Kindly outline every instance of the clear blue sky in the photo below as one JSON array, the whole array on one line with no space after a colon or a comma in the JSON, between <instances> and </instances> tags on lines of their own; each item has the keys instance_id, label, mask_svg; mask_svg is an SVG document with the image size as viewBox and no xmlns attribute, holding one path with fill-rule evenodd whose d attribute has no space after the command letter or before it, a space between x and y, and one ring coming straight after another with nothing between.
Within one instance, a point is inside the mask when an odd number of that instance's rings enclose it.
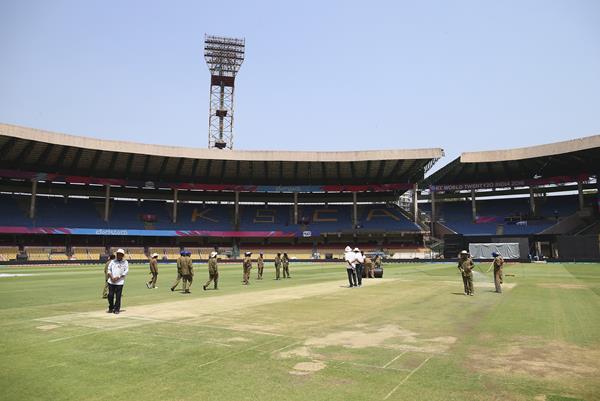
<instances>
[{"instance_id":1,"label":"clear blue sky","mask_svg":"<svg viewBox=\"0 0 600 401\"><path fill-rule=\"evenodd\" d=\"M530 145L568 139L600 133L600 1L366 1L362 2L284 1L58 1L2 0L0 4L0 121L60 132L104 138L199 147L207 147L209 74L202 55L204 33L246 37L247 55L237 79L235 149L338 150L441 147L447 152L443 165L461 152Z\"/></svg>"}]
</instances>

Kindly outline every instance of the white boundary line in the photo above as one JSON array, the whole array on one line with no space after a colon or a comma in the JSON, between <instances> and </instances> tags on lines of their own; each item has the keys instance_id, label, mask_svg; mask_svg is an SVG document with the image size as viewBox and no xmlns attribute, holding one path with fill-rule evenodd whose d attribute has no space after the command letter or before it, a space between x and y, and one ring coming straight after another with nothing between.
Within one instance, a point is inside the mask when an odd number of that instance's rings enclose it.
<instances>
[{"instance_id":1,"label":"white boundary line","mask_svg":"<svg viewBox=\"0 0 600 401\"><path fill-rule=\"evenodd\" d=\"M402 356L408 352L409 351L404 351L398 355L390 361L383 366L383 368L386 368L395 361Z\"/></svg>"},{"instance_id":2,"label":"white boundary line","mask_svg":"<svg viewBox=\"0 0 600 401\"><path fill-rule=\"evenodd\" d=\"M397 385L383 398L383 400L387 400L399 387L403 384L415 373L433 357L433 356L434 355L430 356L426 359L419 365L413 370Z\"/></svg>"},{"instance_id":3,"label":"white boundary line","mask_svg":"<svg viewBox=\"0 0 600 401\"><path fill-rule=\"evenodd\" d=\"M305 341L303 340L299 341L297 341L293 343L287 345L281 348L277 349L273 351L271 351L272 354L276 353L293 346L301 343Z\"/></svg>"}]
</instances>

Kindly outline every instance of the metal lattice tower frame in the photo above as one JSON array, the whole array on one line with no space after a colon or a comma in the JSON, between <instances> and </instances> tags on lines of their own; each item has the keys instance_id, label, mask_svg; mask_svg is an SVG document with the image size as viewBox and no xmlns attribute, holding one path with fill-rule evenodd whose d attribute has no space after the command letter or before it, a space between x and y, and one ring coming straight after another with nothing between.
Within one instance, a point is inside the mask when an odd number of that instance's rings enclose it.
<instances>
[{"instance_id":1,"label":"metal lattice tower frame","mask_svg":"<svg viewBox=\"0 0 600 401\"><path fill-rule=\"evenodd\" d=\"M209 148L227 148L232 149L233 145L234 99L234 89L235 77L244 60L245 50L245 39L240 39L205 35L205 42L204 53L205 59L211 73L210 100L208 143Z\"/></svg>"}]
</instances>

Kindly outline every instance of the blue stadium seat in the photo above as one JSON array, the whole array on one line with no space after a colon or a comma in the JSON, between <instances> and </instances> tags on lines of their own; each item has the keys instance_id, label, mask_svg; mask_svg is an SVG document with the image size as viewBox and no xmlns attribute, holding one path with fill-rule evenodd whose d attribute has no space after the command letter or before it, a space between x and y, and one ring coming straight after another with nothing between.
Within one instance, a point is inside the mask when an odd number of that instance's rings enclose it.
<instances>
[{"instance_id":1,"label":"blue stadium seat","mask_svg":"<svg viewBox=\"0 0 600 401\"><path fill-rule=\"evenodd\" d=\"M505 235L525 235L538 233L555 224L559 218L568 216L576 212L578 205L577 196L550 196L542 198L536 198L537 218L531 218L530 213L529 198L520 198L477 200L477 222L472 222L471 201L451 202L438 202L438 220L456 232L467 235L496 235L498 225L503 225ZM420 210L428 214L431 214L431 206L428 202L419 205Z\"/></svg>"}]
</instances>

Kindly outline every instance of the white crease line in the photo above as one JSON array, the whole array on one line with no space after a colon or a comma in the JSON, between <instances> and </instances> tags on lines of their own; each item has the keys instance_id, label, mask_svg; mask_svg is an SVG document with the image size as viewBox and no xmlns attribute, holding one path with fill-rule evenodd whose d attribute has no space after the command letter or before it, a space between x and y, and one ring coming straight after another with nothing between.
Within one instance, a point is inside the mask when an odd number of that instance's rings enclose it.
<instances>
[{"instance_id":1,"label":"white crease line","mask_svg":"<svg viewBox=\"0 0 600 401\"><path fill-rule=\"evenodd\" d=\"M385 368L386 368L399 358L404 355L404 354L409 351L404 351L398 355L382 367Z\"/></svg>"},{"instance_id":2,"label":"white crease line","mask_svg":"<svg viewBox=\"0 0 600 401\"><path fill-rule=\"evenodd\" d=\"M50 343L62 341L80 337L97 334L102 332L111 331L122 329L127 328L125 327L111 327L111 328L95 330L96 331L76 335L60 338L49 340Z\"/></svg>"},{"instance_id":3,"label":"white crease line","mask_svg":"<svg viewBox=\"0 0 600 401\"><path fill-rule=\"evenodd\" d=\"M346 361L341 361L333 359L334 360L330 360L334 362L338 362L341 364L351 365L360 367L364 367L385 370L402 371L406 372L411 370L410 369L402 368L397 368L381 367L381 366L365 364Z\"/></svg>"},{"instance_id":4,"label":"white crease line","mask_svg":"<svg viewBox=\"0 0 600 401\"><path fill-rule=\"evenodd\" d=\"M291 344L285 346L281 348L277 349L273 351L270 352L273 353L279 352L290 347L303 342L303 340L299 341L297 341Z\"/></svg>"},{"instance_id":5,"label":"white crease line","mask_svg":"<svg viewBox=\"0 0 600 401\"><path fill-rule=\"evenodd\" d=\"M418 366L412 371L395 387L383 398L383 400L387 400L399 387L403 384L415 373L433 357L433 355L426 359Z\"/></svg>"},{"instance_id":6,"label":"white crease line","mask_svg":"<svg viewBox=\"0 0 600 401\"><path fill-rule=\"evenodd\" d=\"M222 357L202 364L198 365L198 367L201 367L209 365L220 361L229 357L233 356L253 350L264 345L267 345L273 342L278 341L276 340L271 340L273 341L268 341L248 348L244 350L228 354Z\"/></svg>"}]
</instances>

